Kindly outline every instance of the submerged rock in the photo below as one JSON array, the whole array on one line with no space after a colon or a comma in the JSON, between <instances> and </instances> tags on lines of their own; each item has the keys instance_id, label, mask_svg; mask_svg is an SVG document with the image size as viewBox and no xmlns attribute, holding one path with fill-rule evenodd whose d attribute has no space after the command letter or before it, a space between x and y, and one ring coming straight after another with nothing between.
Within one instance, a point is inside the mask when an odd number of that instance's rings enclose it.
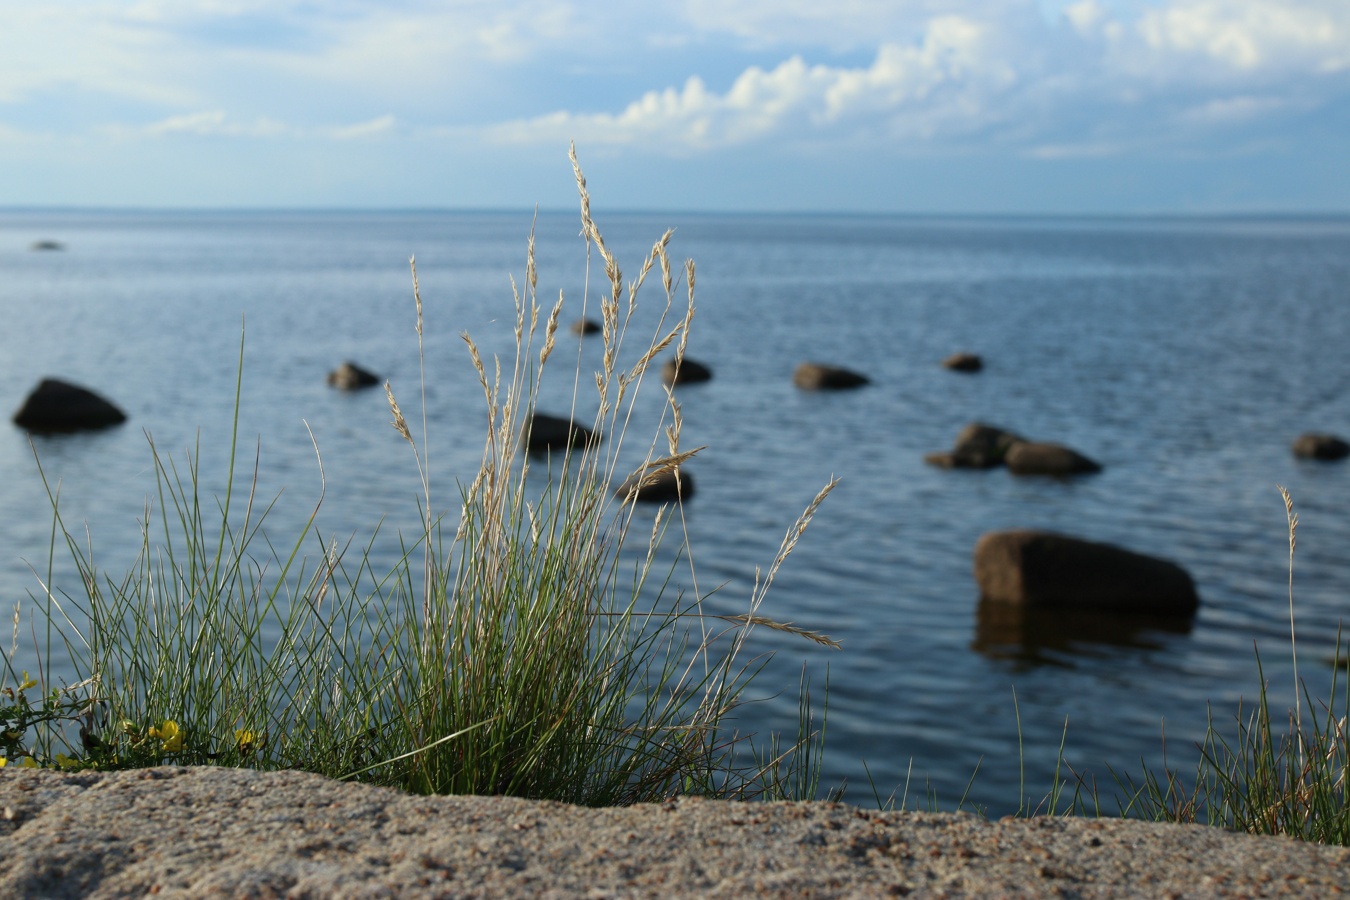
<instances>
[{"instance_id":1,"label":"submerged rock","mask_svg":"<svg viewBox=\"0 0 1350 900\"><path fill-rule=\"evenodd\" d=\"M589 335L602 332L602 326L598 323L590 319L584 318L574 322L570 327L572 333L580 335Z\"/></svg>"},{"instance_id":2,"label":"submerged rock","mask_svg":"<svg viewBox=\"0 0 1350 900\"><path fill-rule=\"evenodd\" d=\"M814 362L801 362L794 371L793 382L799 388L810 390L826 390L854 388L868 384L869 379L861 374L839 366Z\"/></svg>"},{"instance_id":3,"label":"submerged rock","mask_svg":"<svg viewBox=\"0 0 1350 900\"><path fill-rule=\"evenodd\" d=\"M32 432L48 433L98 429L122 423L128 418L121 410L104 398L85 388L54 378L42 379L12 418L16 424Z\"/></svg>"},{"instance_id":4,"label":"submerged rock","mask_svg":"<svg viewBox=\"0 0 1350 900\"><path fill-rule=\"evenodd\" d=\"M354 390L374 386L380 383L380 378L374 374L349 361L344 363L327 375L327 384L343 390Z\"/></svg>"},{"instance_id":5,"label":"submerged rock","mask_svg":"<svg viewBox=\"0 0 1350 900\"><path fill-rule=\"evenodd\" d=\"M1190 616L1200 603L1191 575L1175 563L1110 545L1043 531L1015 530L984 534L974 549L974 576L985 600L1043 608L1061 608L1089 611Z\"/></svg>"}]
</instances>

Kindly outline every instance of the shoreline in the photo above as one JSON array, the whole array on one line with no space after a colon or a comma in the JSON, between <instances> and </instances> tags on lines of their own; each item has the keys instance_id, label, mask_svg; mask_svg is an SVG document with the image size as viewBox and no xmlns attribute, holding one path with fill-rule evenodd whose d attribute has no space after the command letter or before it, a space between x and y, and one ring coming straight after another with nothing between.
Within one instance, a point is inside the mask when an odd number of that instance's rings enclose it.
<instances>
[{"instance_id":1,"label":"shoreline","mask_svg":"<svg viewBox=\"0 0 1350 900\"><path fill-rule=\"evenodd\" d=\"M737 802L685 797L658 804L596 809L512 798L464 796L423 797L294 771L262 772L248 769L165 767L115 772L0 771L0 895L49 897L218 896L280 897L863 896L927 895L1052 897L1141 896L1329 896L1350 892L1350 849L1204 827L1125 820L1048 817L988 821L970 813L879 812L841 803Z\"/></svg>"}]
</instances>

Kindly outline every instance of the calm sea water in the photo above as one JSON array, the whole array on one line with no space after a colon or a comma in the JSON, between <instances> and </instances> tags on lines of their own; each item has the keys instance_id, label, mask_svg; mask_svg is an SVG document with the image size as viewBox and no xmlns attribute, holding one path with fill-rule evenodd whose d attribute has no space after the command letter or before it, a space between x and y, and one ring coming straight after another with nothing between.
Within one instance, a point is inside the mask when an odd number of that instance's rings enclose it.
<instances>
[{"instance_id":1,"label":"calm sea water","mask_svg":"<svg viewBox=\"0 0 1350 900\"><path fill-rule=\"evenodd\" d=\"M686 515L701 590L724 584L709 604L736 613L795 517L832 474L843 479L775 583L763 612L839 638L839 653L759 631L757 647L776 651L743 724L748 730L795 729L797 678L804 663L819 690L829 672L826 784L848 780L848 799L868 803L910 782L910 804L931 789L944 809L962 797L999 815L1045 793L1062 740L1067 763L1113 791L1110 773L1159 764L1165 727L1169 762L1189 767L1210 710L1222 728L1257 691L1256 649L1278 706L1292 704L1285 515L1276 483L1291 490L1301 519L1295 575L1301 675L1324 697L1338 627L1350 605L1350 465L1298 462L1288 445L1303 430L1350 433L1350 220L955 219L601 214L600 225L630 276L663 229L674 226L673 255L697 262L697 314L688 354L714 368L713 382L681 389L686 446L709 446L689 467L699 483ZM325 372L350 358L390 379L405 408L416 407L418 364L408 257L416 255L426 318L432 489L449 510L482 451L482 396L458 333L469 331L489 353L510 346L511 276L522 281L530 213L62 213L0 212L0 403L10 413L42 376L55 375L99 389L130 413L128 425L98 434L30 440L14 426L0 437L0 594L9 605L38 589L34 569L44 577L52 522L34 453L60 496L68 527L88 535L97 562L115 575L129 563L153 479L147 432L163 454L197 456L207 491L223 487L242 336L242 467L258 458L260 496L283 491L270 530L283 536L319 498L321 483L311 432L324 464L324 531L340 536L415 527L419 481L410 451L392 430L382 391L346 394L325 386ZM1196 577L1203 605L1190 627L1026 629L981 618L970 553L982 532L1021 526L1055 529L1175 559ZM1075 447L1105 465L1102 475L1067 481L934 468L921 461L974 419ZM568 321L581 315L587 262L575 215L543 213L538 220L539 290L547 304L564 292ZM842 363L870 375L871 386L837 395L801 393L790 383L793 366L805 358ZM938 361L956 349L982 353L987 368L973 377L944 371ZM542 403L566 410L573 380L557 360ZM563 341L587 374L599 363L596 345ZM37 239L61 240L64 252L31 252ZM635 321L653 328L656 290Z\"/></svg>"}]
</instances>

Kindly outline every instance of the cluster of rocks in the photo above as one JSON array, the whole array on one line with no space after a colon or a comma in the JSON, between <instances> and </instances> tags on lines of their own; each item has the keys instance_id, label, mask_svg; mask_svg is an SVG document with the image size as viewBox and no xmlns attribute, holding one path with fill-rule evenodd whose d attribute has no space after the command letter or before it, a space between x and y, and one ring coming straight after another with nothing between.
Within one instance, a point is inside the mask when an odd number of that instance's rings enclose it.
<instances>
[{"instance_id":1,"label":"cluster of rocks","mask_svg":"<svg viewBox=\"0 0 1350 900\"><path fill-rule=\"evenodd\" d=\"M1049 532L1018 530L985 534L975 548L975 576L984 601L1038 609L1074 608L1097 611L1192 616L1199 602L1191 577L1176 564L1116 547ZM927 463L950 469L987 469L1004 466L1012 474L1067 477L1102 472L1100 463L1063 444L1029 440L1014 431L974 421L962 428L950 450L926 454ZM42 379L13 417L14 423L34 433L56 433L105 428L125 422L126 413L91 390L59 379ZM568 418L534 411L522 436L522 450L534 456L585 449L599 442L601 434ZM615 495L626 502L679 502L694 495L694 478L679 466L642 470L615 487ZM847 390L870 384L868 376L838 365L811 361L799 363L792 376L797 388L814 391ZM1350 456L1350 443L1334 435L1308 432L1293 442L1293 455L1308 460L1339 460ZM660 371L663 383L672 386L710 381L714 374L706 364L684 357L667 360ZM355 391L381 384L381 377L348 360L326 375L328 384L340 390ZM974 373L983 369L983 360L976 354L961 352L944 359L941 365L955 372ZM583 336L602 332L600 324L584 319L572 324L572 332Z\"/></svg>"},{"instance_id":2,"label":"cluster of rocks","mask_svg":"<svg viewBox=\"0 0 1350 900\"><path fill-rule=\"evenodd\" d=\"M983 602L1008 605L1026 610L1073 610L1103 613L1192 616L1200 602L1190 575L1173 563L1109 545L1046 531L1014 530L988 533L979 539L974 551L974 574ZM1101 472L1099 463L1068 447L1052 443L1029 441L1016 433L977 421L962 428L951 450L926 455L926 462L946 468L988 469L1003 466L1016 475L1068 476Z\"/></svg>"},{"instance_id":3,"label":"cluster of rocks","mask_svg":"<svg viewBox=\"0 0 1350 900\"><path fill-rule=\"evenodd\" d=\"M980 422L973 422L964 427L957 437L952 450L927 454L924 459L931 464L946 468L966 468L983 469L1005 466L1010 472L1020 475L1060 475L1088 474L1100 472L1102 468L1097 462L1066 446L1050 442L1030 441L1013 432Z\"/></svg>"}]
</instances>

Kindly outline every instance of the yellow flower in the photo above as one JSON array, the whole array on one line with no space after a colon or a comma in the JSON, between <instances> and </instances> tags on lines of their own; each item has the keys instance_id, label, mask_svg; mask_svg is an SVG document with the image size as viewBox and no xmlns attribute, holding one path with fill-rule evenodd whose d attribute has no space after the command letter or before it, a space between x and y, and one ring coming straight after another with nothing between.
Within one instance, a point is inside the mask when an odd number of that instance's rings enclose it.
<instances>
[{"instance_id":1,"label":"yellow flower","mask_svg":"<svg viewBox=\"0 0 1350 900\"><path fill-rule=\"evenodd\" d=\"M31 756L24 756L20 764L21 767L30 768L38 768L39 766L36 760Z\"/></svg>"},{"instance_id":2,"label":"yellow flower","mask_svg":"<svg viewBox=\"0 0 1350 900\"><path fill-rule=\"evenodd\" d=\"M0 755L0 768L4 768L8 763L8 758Z\"/></svg>"},{"instance_id":3,"label":"yellow flower","mask_svg":"<svg viewBox=\"0 0 1350 900\"><path fill-rule=\"evenodd\" d=\"M182 749L183 741L183 735L177 723L173 720L167 720L158 728L152 726L149 730L149 737L157 738L163 742L163 748L165 752L176 752Z\"/></svg>"},{"instance_id":4,"label":"yellow flower","mask_svg":"<svg viewBox=\"0 0 1350 900\"><path fill-rule=\"evenodd\" d=\"M30 678L29 673L25 670L23 673L23 678L18 689L21 691L37 686L37 681Z\"/></svg>"},{"instance_id":5,"label":"yellow flower","mask_svg":"<svg viewBox=\"0 0 1350 900\"><path fill-rule=\"evenodd\" d=\"M79 767L79 761L68 756L62 753L58 753L55 757L55 761L58 767L65 769L73 769Z\"/></svg>"},{"instance_id":6,"label":"yellow flower","mask_svg":"<svg viewBox=\"0 0 1350 900\"><path fill-rule=\"evenodd\" d=\"M258 734L251 730L241 729L235 732L236 741L239 752L246 754L253 750L255 746L261 744Z\"/></svg>"}]
</instances>

